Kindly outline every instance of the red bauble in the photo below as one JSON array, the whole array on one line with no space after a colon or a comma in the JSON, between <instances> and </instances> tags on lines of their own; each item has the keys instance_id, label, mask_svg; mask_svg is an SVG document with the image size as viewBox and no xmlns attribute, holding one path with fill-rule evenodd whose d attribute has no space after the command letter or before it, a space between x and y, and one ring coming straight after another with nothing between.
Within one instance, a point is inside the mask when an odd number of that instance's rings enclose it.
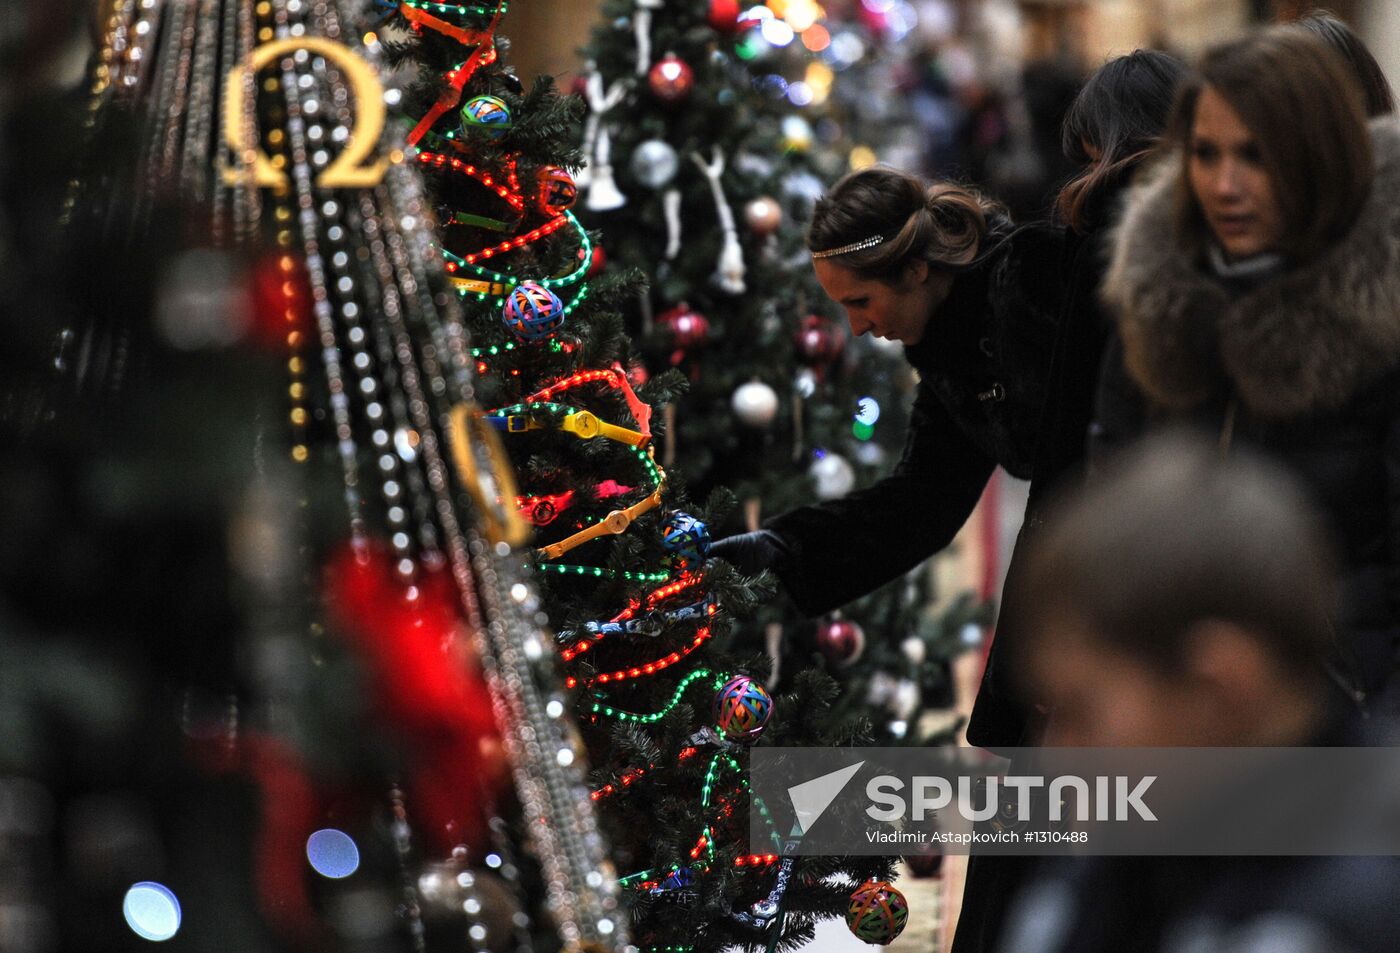
<instances>
[{"instance_id":1,"label":"red bauble","mask_svg":"<svg viewBox=\"0 0 1400 953\"><path fill-rule=\"evenodd\" d=\"M657 320L659 325L668 331L675 349L671 358L672 364L679 364L689 350L704 343L708 338L710 327L708 320L701 314L691 310L687 303L681 301L679 305L661 314Z\"/></svg>"},{"instance_id":2,"label":"red bauble","mask_svg":"<svg viewBox=\"0 0 1400 953\"><path fill-rule=\"evenodd\" d=\"M838 326L830 320L818 315L809 315L802 320L796 338L797 350L802 362L810 366L825 366L838 358L844 349L845 337Z\"/></svg>"},{"instance_id":3,"label":"red bauble","mask_svg":"<svg viewBox=\"0 0 1400 953\"><path fill-rule=\"evenodd\" d=\"M922 879L940 877L942 869L943 854L939 846L933 845L920 854L908 855L903 858L905 862L909 867L914 877Z\"/></svg>"},{"instance_id":4,"label":"red bauble","mask_svg":"<svg viewBox=\"0 0 1400 953\"><path fill-rule=\"evenodd\" d=\"M605 251L601 244L593 243L591 247L592 258L585 277L592 278L599 274L606 268L607 262ZM577 253L581 262L585 255L582 246Z\"/></svg>"},{"instance_id":5,"label":"red bauble","mask_svg":"<svg viewBox=\"0 0 1400 953\"><path fill-rule=\"evenodd\" d=\"M694 74L691 67L674 54L669 53L652 66L648 74L648 85L653 95L663 102L670 104L679 104L688 98L694 86Z\"/></svg>"},{"instance_id":6,"label":"red bauble","mask_svg":"<svg viewBox=\"0 0 1400 953\"><path fill-rule=\"evenodd\" d=\"M865 636L860 626L849 620L842 618L835 618L819 624L816 635L817 646L822 655L830 662L838 667L844 667L854 663L862 654L865 643Z\"/></svg>"},{"instance_id":7,"label":"red bauble","mask_svg":"<svg viewBox=\"0 0 1400 953\"><path fill-rule=\"evenodd\" d=\"M649 379L649 374L647 368L642 363L636 363L626 370L626 377L629 384L634 388L639 388L646 384Z\"/></svg>"},{"instance_id":8,"label":"red bauble","mask_svg":"<svg viewBox=\"0 0 1400 953\"><path fill-rule=\"evenodd\" d=\"M557 216L573 206L577 198L577 186L568 172L557 166L549 165L539 169L538 179L537 207L546 215Z\"/></svg>"},{"instance_id":9,"label":"red bauble","mask_svg":"<svg viewBox=\"0 0 1400 953\"><path fill-rule=\"evenodd\" d=\"M738 28L741 9L738 0L711 0L707 17L707 21L712 28L720 32L727 33L735 32Z\"/></svg>"}]
</instances>

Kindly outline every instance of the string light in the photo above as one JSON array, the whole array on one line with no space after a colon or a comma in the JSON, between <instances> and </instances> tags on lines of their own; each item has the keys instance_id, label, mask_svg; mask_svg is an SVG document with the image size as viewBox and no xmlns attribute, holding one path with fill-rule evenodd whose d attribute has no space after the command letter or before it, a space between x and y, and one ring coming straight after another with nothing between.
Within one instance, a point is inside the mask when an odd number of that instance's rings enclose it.
<instances>
[{"instance_id":1,"label":"string light","mask_svg":"<svg viewBox=\"0 0 1400 953\"><path fill-rule=\"evenodd\" d=\"M480 259L490 258L502 253L517 249L555 232L569 222L567 216L561 215L530 231L489 247L459 257L443 248L443 255L447 262L446 268L450 272L454 272L463 265L469 265Z\"/></svg>"},{"instance_id":2,"label":"string light","mask_svg":"<svg viewBox=\"0 0 1400 953\"><path fill-rule=\"evenodd\" d=\"M496 13L497 5L493 4L456 4L425 2L425 0L401 0L401 3L386 3L382 5L396 7L401 5L416 9L436 10L441 13L464 15L471 14L479 16L490 16ZM500 12L504 15L508 10L508 0L503 0L499 5Z\"/></svg>"},{"instance_id":3,"label":"string light","mask_svg":"<svg viewBox=\"0 0 1400 953\"><path fill-rule=\"evenodd\" d=\"M419 150L416 157L421 164L438 168L447 166L472 178L493 191L501 198L518 211L524 212L524 198L518 192L514 192L494 180L489 173L459 159L444 154ZM452 260L459 260L452 256L444 250L444 256Z\"/></svg>"},{"instance_id":4,"label":"string light","mask_svg":"<svg viewBox=\"0 0 1400 953\"><path fill-rule=\"evenodd\" d=\"M702 679L709 678L713 689L718 689L727 679L721 674L717 674L706 668L699 668L686 675L678 685L671 699L660 711L648 714L636 713L613 708L600 702L594 703L591 707L591 713L641 724L652 724L661 720L678 705L686 690Z\"/></svg>"},{"instance_id":5,"label":"string light","mask_svg":"<svg viewBox=\"0 0 1400 953\"><path fill-rule=\"evenodd\" d=\"M644 664L594 676L585 680L584 684L602 684L638 678L651 675L670 667L692 653L711 637L711 629L707 626L700 628L689 645L679 651L675 651L666 656ZM566 687L572 688L580 685L580 680L570 676L566 681Z\"/></svg>"},{"instance_id":6,"label":"string light","mask_svg":"<svg viewBox=\"0 0 1400 953\"><path fill-rule=\"evenodd\" d=\"M539 562L532 565L537 571L552 572L564 575L592 576L596 578L619 579L647 583L664 581L672 575L667 571L651 572L618 571L600 567L553 563L549 562Z\"/></svg>"}]
</instances>

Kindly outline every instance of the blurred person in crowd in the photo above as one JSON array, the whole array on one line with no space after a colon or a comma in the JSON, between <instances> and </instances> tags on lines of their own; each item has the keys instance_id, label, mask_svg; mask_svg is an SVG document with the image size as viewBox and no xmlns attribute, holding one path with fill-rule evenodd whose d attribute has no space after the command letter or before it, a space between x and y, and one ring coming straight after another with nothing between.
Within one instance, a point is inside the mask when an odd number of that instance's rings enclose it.
<instances>
[{"instance_id":1,"label":"blurred person in crowd","mask_svg":"<svg viewBox=\"0 0 1400 953\"><path fill-rule=\"evenodd\" d=\"M1339 538L1345 596L1336 622L1342 635L1326 668L1355 703L1372 694L1377 708L1394 707L1381 693L1390 681L1400 623L1400 122L1381 116L1367 128L1361 91L1345 61L1322 41L1290 25L1210 49L1178 100L1168 135L1175 149L1129 197L1104 285L1104 299L1116 316L1119 343L1106 354L1093 439L1101 454L1162 423L1187 423L1211 432L1225 454L1242 445L1272 454L1300 476Z\"/></svg>"},{"instance_id":2,"label":"blurred person in crowd","mask_svg":"<svg viewBox=\"0 0 1400 953\"><path fill-rule=\"evenodd\" d=\"M1381 740L1351 713L1328 706L1331 696L1320 665L1334 639L1329 616L1336 590L1322 522L1309 508L1305 491L1284 469L1245 453L1221 460L1208 439L1173 434L1145 442L1115 461L1098 485L1063 502L1030 546L1023 578L1024 594L1037 605L1037 635L1018 666L1051 709L1046 742L1071 746L1234 746L1357 745ZM1382 953L1400 946L1400 857L1162 857L1106 856L1070 858L1048 863L1012 908L1001 948L1008 953L1260 953L1267 951ZM1367 815L1338 806L1333 822L1346 829Z\"/></svg>"},{"instance_id":3,"label":"blurred person in crowd","mask_svg":"<svg viewBox=\"0 0 1400 953\"><path fill-rule=\"evenodd\" d=\"M1327 11L1318 9L1295 21L1295 25L1322 39L1345 58L1362 86L1365 110L1368 118L1395 113L1394 95L1381 67L1369 49L1346 23Z\"/></svg>"}]
</instances>

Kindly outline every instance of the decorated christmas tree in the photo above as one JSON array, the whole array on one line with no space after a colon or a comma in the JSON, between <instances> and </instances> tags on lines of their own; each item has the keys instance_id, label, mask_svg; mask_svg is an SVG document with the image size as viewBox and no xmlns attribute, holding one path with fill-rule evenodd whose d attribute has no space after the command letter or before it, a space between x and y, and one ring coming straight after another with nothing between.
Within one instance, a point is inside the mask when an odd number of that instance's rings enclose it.
<instances>
[{"instance_id":1,"label":"decorated christmas tree","mask_svg":"<svg viewBox=\"0 0 1400 953\"><path fill-rule=\"evenodd\" d=\"M647 363L646 348L661 339L633 339L626 322L645 289L639 271L599 260L611 233L587 233L570 209L582 190L573 174L581 158L570 135L583 104L542 79L525 91L508 69L498 7L413 2L399 6L394 23L405 32L382 41L401 68L417 67L422 81L405 96L411 161L424 171L440 227L440 252L461 301L478 383L479 414L463 422L488 442L499 440L514 465L514 480L498 483L503 532L528 544L527 557L540 573L540 598L520 597L554 626L570 704L581 718L595 784L589 800L600 810L630 914L631 941L646 951L794 948L808 938L818 918L849 915L865 939L886 940L902 927L906 909L885 882L891 866L880 859L783 857L788 832L771 827L762 843L748 842L747 750L752 744L842 744L860 739L864 719L837 718L830 710L838 686L818 669L794 672L776 698L763 687L769 659L734 636L736 623L755 611L770 590L707 555L710 527L734 512L737 500L712 471L702 498L690 497L666 449L674 438L668 406L693 383L684 343L672 336L666 359ZM596 124L587 167L587 194L606 191L607 129ZM700 160L711 215L728 206L719 180L727 157L709 150ZM709 248L733 277L735 232L727 230ZM669 322L699 335L699 316ZM828 336L820 343L824 365L836 356Z\"/></svg>"},{"instance_id":2,"label":"decorated christmas tree","mask_svg":"<svg viewBox=\"0 0 1400 953\"><path fill-rule=\"evenodd\" d=\"M814 202L827 183L848 169L851 132L832 117L841 95L837 75L866 54L851 51L854 34L844 30L834 41L817 3L775 3L740 11L738 3L607 0L588 51L590 69L575 86L588 109L582 135L583 218L602 229L608 266L640 269L649 285L621 308L647 374L679 369L688 385L667 409L670 428L659 452L701 495L715 485L732 487L742 506L715 531L726 534L758 527L763 518L814 500L838 497L883 477L899 457L914 381L898 347L867 339L850 340L842 314L817 285L802 238ZM774 658L776 685L817 658L843 682L842 714L869 714L882 741L926 743L947 733L926 734L917 727L924 708L951 704L946 662L963 644L936 634L953 620L929 618L930 578L919 570L835 614L808 623L779 601L741 623L741 640Z\"/></svg>"}]
</instances>

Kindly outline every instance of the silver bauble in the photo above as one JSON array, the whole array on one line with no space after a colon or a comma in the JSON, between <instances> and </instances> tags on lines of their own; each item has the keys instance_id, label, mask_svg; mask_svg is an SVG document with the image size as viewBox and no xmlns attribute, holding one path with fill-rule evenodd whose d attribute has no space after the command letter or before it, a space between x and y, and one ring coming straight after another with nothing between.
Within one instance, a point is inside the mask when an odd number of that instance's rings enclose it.
<instances>
[{"instance_id":1,"label":"silver bauble","mask_svg":"<svg viewBox=\"0 0 1400 953\"><path fill-rule=\"evenodd\" d=\"M814 482L817 496L821 499L832 499L844 496L855 487L855 473L849 462L842 456L833 452L828 452L812 464L808 472Z\"/></svg>"},{"instance_id":2,"label":"silver bauble","mask_svg":"<svg viewBox=\"0 0 1400 953\"><path fill-rule=\"evenodd\" d=\"M639 144L633 153L630 166L634 178L646 187L656 190L663 188L674 178L679 168L679 158L674 148L661 139L650 139Z\"/></svg>"}]
</instances>

